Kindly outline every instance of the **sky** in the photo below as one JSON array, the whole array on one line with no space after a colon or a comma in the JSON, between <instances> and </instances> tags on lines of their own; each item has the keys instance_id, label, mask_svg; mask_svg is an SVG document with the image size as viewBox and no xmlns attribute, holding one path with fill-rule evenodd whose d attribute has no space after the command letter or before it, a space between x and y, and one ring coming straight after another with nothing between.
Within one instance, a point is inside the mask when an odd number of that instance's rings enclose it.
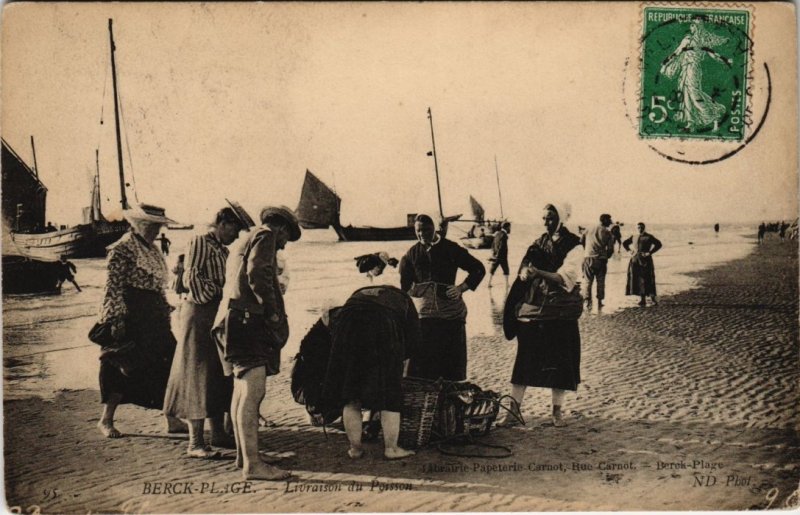
<instances>
[{"instance_id":1,"label":"sky","mask_svg":"<svg viewBox=\"0 0 800 515\"><path fill-rule=\"evenodd\" d=\"M696 166L669 161L650 148L707 155L723 154L731 144L641 140L635 121L641 5L632 3L454 4L213 4L25 3L4 5L2 25L2 137L30 164L34 163L29 138L35 136L38 171L48 188L48 219L61 224L76 224L89 200L97 147L105 213L118 209L119 198L107 19L113 18L126 176L139 201L164 206L171 217L186 223L208 222L228 197L240 201L254 216L266 204L297 205L305 169L310 169L342 196L342 223L382 226L404 225L406 212L438 212L428 107L432 112L445 215L469 212L468 195L476 196L491 218L500 214L494 159L496 155L505 216L518 223L538 223L544 202L570 202L575 222L593 221L604 211L628 223L721 223L797 217L797 82L794 16L792 4L755 4L753 16L754 59L752 108L757 121L764 115L767 91L763 63L770 65L772 93L769 113L758 136L735 156L712 165Z\"/></svg>"}]
</instances>

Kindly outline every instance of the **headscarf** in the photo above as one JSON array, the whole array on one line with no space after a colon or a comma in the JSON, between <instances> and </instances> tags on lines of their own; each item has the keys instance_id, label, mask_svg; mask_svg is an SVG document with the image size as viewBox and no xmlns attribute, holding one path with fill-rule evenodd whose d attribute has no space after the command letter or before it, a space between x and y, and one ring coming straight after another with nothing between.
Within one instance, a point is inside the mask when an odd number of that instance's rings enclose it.
<instances>
[{"instance_id":1,"label":"headscarf","mask_svg":"<svg viewBox=\"0 0 800 515\"><path fill-rule=\"evenodd\" d=\"M553 202L545 204L543 211L547 212L551 208L555 210L559 218L559 223L556 229L557 232L567 221L570 217L571 213L571 205L566 202Z\"/></svg>"}]
</instances>

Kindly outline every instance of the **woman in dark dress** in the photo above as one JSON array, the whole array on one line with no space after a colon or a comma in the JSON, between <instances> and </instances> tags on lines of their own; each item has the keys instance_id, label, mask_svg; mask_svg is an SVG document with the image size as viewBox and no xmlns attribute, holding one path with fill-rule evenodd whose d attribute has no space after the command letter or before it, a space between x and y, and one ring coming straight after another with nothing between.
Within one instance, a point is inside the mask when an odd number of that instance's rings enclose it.
<instances>
[{"instance_id":1,"label":"woman in dark dress","mask_svg":"<svg viewBox=\"0 0 800 515\"><path fill-rule=\"evenodd\" d=\"M109 329L110 337L102 347L99 379L101 398L104 408L98 427L107 438L117 438L123 435L114 427L114 415L118 405L129 403L152 409L161 409L176 343L170 327L171 306L167 303L164 290L168 279L167 266L159 249L153 243L162 226L173 221L164 216L164 210L155 206L139 205L123 212L132 229L108 249L108 272L99 324ZM177 432L182 430L179 419L168 419L168 431Z\"/></svg>"},{"instance_id":2,"label":"woman in dark dress","mask_svg":"<svg viewBox=\"0 0 800 515\"><path fill-rule=\"evenodd\" d=\"M408 375L435 380L439 378L454 381L466 380L467 364L467 351L465 326L467 308L462 296L468 290L474 291L485 276L485 266L462 247L446 238L446 225L440 221L438 233L432 217L422 214L416 217L415 226L418 242L409 249L400 262L401 289L409 293L413 299L421 320L422 345L410 358ZM460 268L469 274L460 284L456 285L457 272Z\"/></svg>"},{"instance_id":3,"label":"woman in dark dress","mask_svg":"<svg viewBox=\"0 0 800 515\"><path fill-rule=\"evenodd\" d=\"M350 447L348 455L355 459L362 456L362 408L380 412L384 438L384 456L389 459L399 459L415 454L398 446L402 397L401 382L405 360L419 345L421 337L417 312L410 297L400 289L390 286L370 286L355 291L342 307L331 311L330 326L331 350L322 390L322 402L327 408L342 407L342 416Z\"/></svg>"},{"instance_id":4,"label":"woman in dark dress","mask_svg":"<svg viewBox=\"0 0 800 515\"><path fill-rule=\"evenodd\" d=\"M580 336L577 317L581 314L579 309L574 319L537 320L533 315L534 307L527 303L527 295L533 285L539 284L548 288L561 288L568 292L574 291L580 276L580 266L582 259L582 250L579 244L580 239L563 225L570 215L569 205L546 204L542 220L547 231L531 245L521 263L518 276L509 292L504 309L504 331L508 339L517 338L517 352L511 379L512 385L511 395L516 402L516 410L521 407L527 386L551 388L552 392L552 421L555 426L565 426L562 414L563 397L566 390L575 391L580 381ZM519 419L506 413L498 421L497 426L513 425Z\"/></svg>"},{"instance_id":5,"label":"woman in dark dress","mask_svg":"<svg viewBox=\"0 0 800 515\"><path fill-rule=\"evenodd\" d=\"M630 237L623 242L624 248L631 253L627 276L626 295L640 295L640 306L646 306L646 296L650 296L653 304L657 304L655 275L652 255L662 247L662 243L652 235L645 231L645 224L640 222L637 226L638 234Z\"/></svg>"}]
</instances>

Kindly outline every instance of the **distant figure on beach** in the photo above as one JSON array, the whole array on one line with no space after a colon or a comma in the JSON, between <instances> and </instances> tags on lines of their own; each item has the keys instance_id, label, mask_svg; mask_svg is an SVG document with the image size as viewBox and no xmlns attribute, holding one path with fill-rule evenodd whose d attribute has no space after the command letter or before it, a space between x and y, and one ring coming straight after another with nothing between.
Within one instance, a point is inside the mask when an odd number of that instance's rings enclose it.
<instances>
[{"instance_id":1,"label":"distant figure on beach","mask_svg":"<svg viewBox=\"0 0 800 515\"><path fill-rule=\"evenodd\" d=\"M169 250L171 245L171 241L168 239L164 233L162 233L159 238L156 239L160 240L160 243L161 252L162 252L164 256L168 256L169 254Z\"/></svg>"},{"instance_id":2,"label":"distant figure on beach","mask_svg":"<svg viewBox=\"0 0 800 515\"><path fill-rule=\"evenodd\" d=\"M782 221L780 222L779 231L779 236L781 240L785 240L786 232L789 226L788 222Z\"/></svg>"},{"instance_id":3,"label":"distant figure on beach","mask_svg":"<svg viewBox=\"0 0 800 515\"><path fill-rule=\"evenodd\" d=\"M175 278L172 287L172 289L182 300L189 291L183 284L183 276L185 272L185 254L179 254L177 260L176 265L173 267L172 272L175 276Z\"/></svg>"},{"instance_id":4,"label":"distant figure on beach","mask_svg":"<svg viewBox=\"0 0 800 515\"><path fill-rule=\"evenodd\" d=\"M383 429L384 455L386 459L398 459L413 455L413 451L400 448L398 444L403 398L401 383L405 361L421 343L421 331L416 309L409 295L397 288L388 286L368 286L355 291L342 307L330 310L329 333L317 327L316 331L324 337L326 332L331 342L329 360L321 391L321 403L327 408L340 409L349 444L348 456L353 459L362 458L362 409L380 412L380 423Z\"/></svg>"},{"instance_id":5,"label":"distant figure on beach","mask_svg":"<svg viewBox=\"0 0 800 515\"><path fill-rule=\"evenodd\" d=\"M360 273L365 273L368 278L372 281L374 277L380 276L387 265L396 268L398 264L398 260L389 256L389 254L385 252L378 252L359 256L355 258L357 268Z\"/></svg>"},{"instance_id":6,"label":"distant figure on beach","mask_svg":"<svg viewBox=\"0 0 800 515\"><path fill-rule=\"evenodd\" d=\"M207 417L210 422L211 446L235 449L235 440L224 431L224 414L230 410L232 394L232 380L225 376L211 331L220 303L225 282L226 263L229 253L227 247L238 238L240 231L247 230L256 224L238 203L231 203L231 207L225 207L218 212L213 223L205 234L196 235L189 244L187 265L182 278L183 287L189 291L181 308L181 322L178 334L178 342L172 365L164 402L164 414L188 420L189 434L189 443L187 455L192 458L216 458L220 454L207 445L204 438L204 422Z\"/></svg>"},{"instance_id":7,"label":"distant figure on beach","mask_svg":"<svg viewBox=\"0 0 800 515\"><path fill-rule=\"evenodd\" d=\"M161 410L176 343L170 325L171 308L167 302L164 289L168 279L167 264L153 242L162 226L173 221L165 216L163 208L147 205L137 205L122 212L132 229L108 248L108 273L98 327L104 328L99 375L101 398L104 408L98 426L103 435L109 438L118 438L123 435L114 427L114 417L118 405L129 403L148 408ZM167 417L168 432L185 432L185 426L177 419Z\"/></svg>"},{"instance_id":8,"label":"distant figure on beach","mask_svg":"<svg viewBox=\"0 0 800 515\"><path fill-rule=\"evenodd\" d=\"M655 275L652 255L662 247L662 243L652 235L645 231L645 223L639 222L637 226L638 234L627 238L623 243L624 248L631 253L627 276L626 295L637 295L641 297L640 306L646 306L646 296L650 296L653 304L657 304Z\"/></svg>"},{"instance_id":9,"label":"distant figure on beach","mask_svg":"<svg viewBox=\"0 0 800 515\"><path fill-rule=\"evenodd\" d=\"M498 267L502 269L505 281L506 287L508 286L509 269L508 260L508 241L511 224L508 222L503 222L500 229L495 232L492 247L492 255L489 260L493 263L490 268L490 276L487 286L491 289L493 276Z\"/></svg>"},{"instance_id":10,"label":"distant figure on beach","mask_svg":"<svg viewBox=\"0 0 800 515\"><path fill-rule=\"evenodd\" d=\"M622 240L621 225L618 221L611 226L610 231L614 239L614 243L616 244L618 253L621 252L622 244Z\"/></svg>"},{"instance_id":11,"label":"distant figure on beach","mask_svg":"<svg viewBox=\"0 0 800 515\"><path fill-rule=\"evenodd\" d=\"M58 230L56 226L50 221L48 221L46 227L45 226L44 231L45 233L52 232L57 232Z\"/></svg>"},{"instance_id":12,"label":"distant figure on beach","mask_svg":"<svg viewBox=\"0 0 800 515\"><path fill-rule=\"evenodd\" d=\"M715 223L714 225L714 229L715 233L719 233L720 228L720 224L719 223Z\"/></svg>"},{"instance_id":13,"label":"distant figure on beach","mask_svg":"<svg viewBox=\"0 0 800 515\"><path fill-rule=\"evenodd\" d=\"M301 231L296 215L289 208L281 207L265 207L260 214L261 226L253 230L233 262L237 268L227 284L212 331L221 350L225 374L234 376L231 412L237 449L236 466L241 468L245 480L283 480L289 478L290 473L263 461L258 449L259 406L265 396L266 377L279 373L280 353L289 336L289 327L277 272L277 254L287 243L299 240Z\"/></svg>"},{"instance_id":14,"label":"distant figure on beach","mask_svg":"<svg viewBox=\"0 0 800 515\"><path fill-rule=\"evenodd\" d=\"M542 218L546 231L528 249L520 265L518 275L507 297L503 315L503 329L507 339L517 338L517 351L511 378L512 387L511 396L515 402L511 407L513 415L505 412L496 423L500 427L514 425L522 420L520 411L527 386L552 389L552 422L557 428L565 425L562 409L565 390L575 391L580 381L580 360L581 344L578 322L582 309L582 301L578 290L579 272L583 253L578 236L568 230L564 224L568 219L571 211L568 204L550 204L545 205ZM547 311L544 299L555 296L564 296L574 299Z\"/></svg>"},{"instance_id":15,"label":"distant figure on beach","mask_svg":"<svg viewBox=\"0 0 800 515\"><path fill-rule=\"evenodd\" d=\"M77 272L77 268L72 262L68 261L66 255L61 254L59 264L58 279L56 289L60 291L62 286L65 281L68 281L72 283L78 292L82 291L72 274Z\"/></svg>"},{"instance_id":16,"label":"distant figure on beach","mask_svg":"<svg viewBox=\"0 0 800 515\"><path fill-rule=\"evenodd\" d=\"M761 244L763 243L765 234L766 232L766 224L763 222L761 222L758 227L758 234L757 232L758 243Z\"/></svg>"},{"instance_id":17,"label":"distant figure on beach","mask_svg":"<svg viewBox=\"0 0 800 515\"><path fill-rule=\"evenodd\" d=\"M592 285L596 278L597 284L596 295L598 302L598 307L602 309L604 297L608 258L614 254L614 237L609 228L613 222L610 214L602 214L599 219L600 224L589 229L581 236L581 240L585 247L582 269L583 275L582 296L588 310L592 308Z\"/></svg>"},{"instance_id":18,"label":"distant figure on beach","mask_svg":"<svg viewBox=\"0 0 800 515\"><path fill-rule=\"evenodd\" d=\"M411 356L408 375L436 380L441 377L447 380L458 381L466 379L467 357L465 325L467 310L461 295L467 290L475 290L485 275L485 266L464 248L437 232L432 217L421 213L416 218L414 225L418 240L407 252L401 260L399 269L401 289L411 295L421 320L422 346ZM469 273L462 283L455 285L458 268Z\"/></svg>"}]
</instances>

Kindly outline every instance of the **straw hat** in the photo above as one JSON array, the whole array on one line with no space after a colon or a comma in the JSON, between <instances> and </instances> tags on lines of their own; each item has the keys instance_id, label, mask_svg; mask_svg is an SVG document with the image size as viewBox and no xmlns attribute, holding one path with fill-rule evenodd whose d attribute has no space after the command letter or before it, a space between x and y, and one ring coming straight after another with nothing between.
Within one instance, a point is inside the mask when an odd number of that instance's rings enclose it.
<instances>
[{"instance_id":1,"label":"straw hat","mask_svg":"<svg viewBox=\"0 0 800 515\"><path fill-rule=\"evenodd\" d=\"M275 217L278 217L284 220L287 224L289 231L289 241L296 241L300 239L301 235L301 231L298 219L292 210L284 206L269 206L261 210L260 218L262 223L267 223L267 221Z\"/></svg>"},{"instance_id":2,"label":"straw hat","mask_svg":"<svg viewBox=\"0 0 800 515\"><path fill-rule=\"evenodd\" d=\"M147 204L134 204L127 209L123 210L123 216L129 223L133 224L139 222L162 224L176 223L174 220L165 216L165 208Z\"/></svg>"},{"instance_id":3,"label":"straw hat","mask_svg":"<svg viewBox=\"0 0 800 515\"><path fill-rule=\"evenodd\" d=\"M236 217L242 226L243 230L248 231L252 227L256 225L254 221L242 206L238 202L227 199L225 199L233 211Z\"/></svg>"}]
</instances>

